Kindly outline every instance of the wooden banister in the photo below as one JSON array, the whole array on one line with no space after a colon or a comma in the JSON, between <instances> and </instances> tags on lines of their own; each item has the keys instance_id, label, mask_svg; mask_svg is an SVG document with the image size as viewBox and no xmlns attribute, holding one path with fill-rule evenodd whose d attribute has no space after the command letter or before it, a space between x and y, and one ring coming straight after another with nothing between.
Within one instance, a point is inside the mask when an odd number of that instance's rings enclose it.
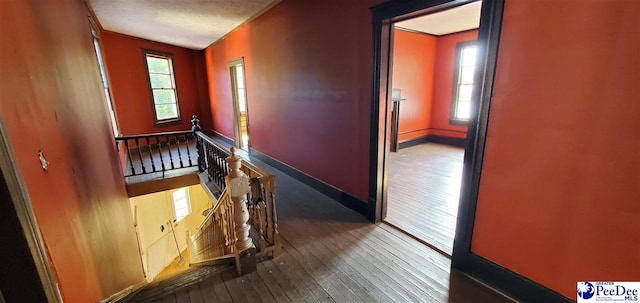
<instances>
[{"instance_id":1,"label":"wooden banister","mask_svg":"<svg viewBox=\"0 0 640 303\"><path fill-rule=\"evenodd\" d=\"M124 136L115 137L116 142L122 142L126 150L126 159L125 177L160 172L164 173L169 170L193 167L197 166L197 162L196 137L194 132L190 131L177 131L173 132L169 132Z\"/></svg>"},{"instance_id":2,"label":"wooden banister","mask_svg":"<svg viewBox=\"0 0 640 303\"><path fill-rule=\"evenodd\" d=\"M235 261L239 273L244 274L254 270L257 257L275 257L280 247L278 238L275 196L275 175L263 168L236 154L234 148L230 150L201 131L198 117L192 116L192 131L179 131L116 137L117 146L126 148L125 176L130 176L160 172L183 168L197 167L202 176L215 186L220 193L204 221L195 232L187 237L190 260L190 264L216 264Z\"/></svg>"}]
</instances>

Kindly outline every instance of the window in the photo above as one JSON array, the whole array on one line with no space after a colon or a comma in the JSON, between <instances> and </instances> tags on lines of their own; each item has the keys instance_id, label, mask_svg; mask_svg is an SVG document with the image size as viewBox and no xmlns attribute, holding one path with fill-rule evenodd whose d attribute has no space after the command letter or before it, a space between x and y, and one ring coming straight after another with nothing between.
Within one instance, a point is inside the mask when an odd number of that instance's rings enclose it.
<instances>
[{"instance_id":1,"label":"window","mask_svg":"<svg viewBox=\"0 0 640 303\"><path fill-rule=\"evenodd\" d=\"M175 79L171 55L148 51L145 51L145 61L148 72L148 79L154 110L156 124L176 121L180 120L180 114L176 90Z\"/></svg>"},{"instance_id":2,"label":"window","mask_svg":"<svg viewBox=\"0 0 640 303\"><path fill-rule=\"evenodd\" d=\"M476 59L476 41L470 41L468 42L457 43L456 52L456 63L454 71L454 78L452 99L450 121L451 124L465 124L469 119L471 115L471 99L473 86L474 74Z\"/></svg>"},{"instance_id":3,"label":"window","mask_svg":"<svg viewBox=\"0 0 640 303\"><path fill-rule=\"evenodd\" d=\"M183 188L173 192L173 197L174 209L176 217L176 221L179 221L191 213L191 207L188 193L187 188Z\"/></svg>"},{"instance_id":4,"label":"window","mask_svg":"<svg viewBox=\"0 0 640 303\"><path fill-rule=\"evenodd\" d=\"M234 127L236 147L241 149L248 150L249 148L248 119L246 93L244 69L244 62L242 57L229 62L228 65L230 73L232 88L232 97L234 112Z\"/></svg>"},{"instance_id":5,"label":"window","mask_svg":"<svg viewBox=\"0 0 640 303\"><path fill-rule=\"evenodd\" d=\"M100 76L102 81L103 89L104 94L108 108L111 120L112 128L115 136L119 136L119 132L116 118L113 106L110 95L108 78L107 78L105 66L104 65L97 27L94 22L92 18L89 17L89 22L93 38L94 48L96 55L98 66L100 72Z\"/></svg>"}]
</instances>

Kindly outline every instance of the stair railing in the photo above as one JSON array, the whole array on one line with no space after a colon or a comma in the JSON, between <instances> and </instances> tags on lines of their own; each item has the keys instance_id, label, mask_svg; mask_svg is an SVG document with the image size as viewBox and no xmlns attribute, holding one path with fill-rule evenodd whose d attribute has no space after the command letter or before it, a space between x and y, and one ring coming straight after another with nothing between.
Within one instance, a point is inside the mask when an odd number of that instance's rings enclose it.
<instances>
[{"instance_id":1,"label":"stair railing","mask_svg":"<svg viewBox=\"0 0 640 303\"><path fill-rule=\"evenodd\" d=\"M189 249L191 262L215 263L232 255L235 257L238 273L242 274L255 270L255 258L260 257L275 257L279 251L280 244L278 240L276 207L275 202L275 175L237 155L234 148L228 149L208 136L200 130L198 118L194 116L192 120L192 129L195 135L199 171L204 174L206 179L216 187L221 193L220 198L214 204L212 210L196 233L189 237ZM254 247L253 241L258 245Z\"/></svg>"},{"instance_id":2,"label":"stair railing","mask_svg":"<svg viewBox=\"0 0 640 303\"><path fill-rule=\"evenodd\" d=\"M119 149L124 147L126 155L126 163L124 163L125 177L160 172L164 175L165 171L198 166L198 156L196 146L195 134L191 131L178 131L176 132L169 132L128 136L120 136L115 138Z\"/></svg>"}]
</instances>

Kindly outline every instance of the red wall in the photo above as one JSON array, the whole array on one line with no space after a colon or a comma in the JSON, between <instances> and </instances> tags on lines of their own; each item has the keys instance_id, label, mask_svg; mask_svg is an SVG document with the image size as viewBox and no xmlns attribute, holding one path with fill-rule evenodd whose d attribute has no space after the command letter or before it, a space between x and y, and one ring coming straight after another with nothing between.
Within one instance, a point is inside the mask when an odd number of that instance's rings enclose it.
<instances>
[{"instance_id":1,"label":"red wall","mask_svg":"<svg viewBox=\"0 0 640 303\"><path fill-rule=\"evenodd\" d=\"M393 89L401 89L402 98L406 100L400 102L399 136L399 141L421 137L428 134L431 121L434 69L436 57L436 48L438 37L395 29L394 34L393 57Z\"/></svg>"},{"instance_id":2,"label":"red wall","mask_svg":"<svg viewBox=\"0 0 640 303\"><path fill-rule=\"evenodd\" d=\"M559 292L569 298L576 299L576 281L640 281L640 134L640 68L638 58L640 51L640 28L637 17L640 7L639 1L609 1L587 0L577 3L570 1L557 1L550 7L548 2L535 0L510 0L506 2L496 74L472 247L473 252Z\"/></svg>"},{"instance_id":3,"label":"red wall","mask_svg":"<svg viewBox=\"0 0 640 303\"><path fill-rule=\"evenodd\" d=\"M0 10L0 87L0 116L4 122L20 172L25 183L65 302L95 302L131 285L143 281L143 276L128 199L119 165L106 105L103 95L87 17L88 13L84 1L4 1ZM50 163L48 172L42 171L37 155L40 149Z\"/></svg>"},{"instance_id":4,"label":"red wall","mask_svg":"<svg viewBox=\"0 0 640 303\"><path fill-rule=\"evenodd\" d=\"M477 30L469 31L437 37L394 29L393 88L402 88L402 98L408 99L401 102L399 129L399 140L403 141L430 135L436 135L460 138L466 138L467 127L449 124L457 43L477 39Z\"/></svg>"},{"instance_id":5,"label":"red wall","mask_svg":"<svg viewBox=\"0 0 640 303\"><path fill-rule=\"evenodd\" d=\"M438 38L436 54L436 60L433 83L433 101L431 115L431 134L451 137L466 138L467 126L453 125L449 124L453 86L456 52L456 47L457 43L467 41L476 40L478 31L474 30L460 33L443 36Z\"/></svg>"},{"instance_id":6,"label":"red wall","mask_svg":"<svg viewBox=\"0 0 640 303\"><path fill-rule=\"evenodd\" d=\"M227 62L243 55L245 59L248 111L250 127L250 143L253 148L360 198L366 200L368 188L369 135L371 102L370 92L371 78L371 18L369 7L383 1L332 1L318 0L300 1L284 0L261 16L241 27L223 40L207 48L206 55L213 123L214 129L226 136L233 137L232 103Z\"/></svg>"},{"instance_id":7,"label":"red wall","mask_svg":"<svg viewBox=\"0 0 640 303\"><path fill-rule=\"evenodd\" d=\"M201 122L204 129L210 129L210 121L207 94L201 94L206 92L206 85L201 77L206 75L202 52L111 32L103 31L101 35L101 44L111 87L112 97L120 131L123 135L129 135L172 131L187 130L191 128L191 116L195 114L204 117ZM179 103L182 119L181 123L168 125L156 126L154 122L154 117L146 69L143 58L142 49L148 49L173 54L173 63Z\"/></svg>"}]
</instances>

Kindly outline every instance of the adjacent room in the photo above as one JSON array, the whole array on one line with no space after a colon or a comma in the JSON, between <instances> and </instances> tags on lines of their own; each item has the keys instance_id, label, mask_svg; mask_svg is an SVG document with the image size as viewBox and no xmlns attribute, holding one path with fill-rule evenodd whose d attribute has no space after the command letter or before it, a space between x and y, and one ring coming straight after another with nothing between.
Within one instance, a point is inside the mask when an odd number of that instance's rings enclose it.
<instances>
[{"instance_id":1,"label":"adjacent room","mask_svg":"<svg viewBox=\"0 0 640 303\"><path fill-rule=\"evenodd\" d=\"M468 120L472 112L471 92L473 85L474 68L481 2L476 2L464 6L395 23L393 38L393 55L391 131L388 176L387 215L386 222L402 230L445 255L451 255L455 230Z\"/></svg>"}]
</instances>

